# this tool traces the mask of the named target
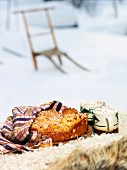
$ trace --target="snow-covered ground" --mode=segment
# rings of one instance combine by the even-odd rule
[[[77,28],[56,29],[55,32],[59,48],[65,51],[74,59],[92,71],[90,72],[86,72],[81,70],[64,58],[63,59],[63,64],[62,68],[69,73],[65,75],[59,72],[48,60],[43,57],[39,57],[38,60],[39,70],[35,72],[33,65],[28,44],[22,23],[21,17],[15,16],[12,13],[11,20],[11,28],[8,32],[4,28],[4,14],[1,18],[3,25],[1,25],[0,42],[0,65],[0,121],[4,121],[7,116],[11,114],[11,110],[14,106],[25,105],[38,105],[48,101],[58,100],[71,107],[75,107],[79,110],[80,102],[88,100],[103,100],[113,107],[115,107],[121,111],[127,111],[127,36],[125,35],[127,32],[127,4],[121,4],[119,7],[118,14],[119,14],[117,18],[114,17],[113,9],[109,6],[103,6],[95,17],[88,16],[83,10],[79,12],[80,11],[73,10],[79,25],[80,26]],[[49,38],[39,39],[35,40],[34,44],[34,48],[49,47],[50,43]],[[21,56],[17,55],[13,55],[4,51],[5,47],[13,50],[23,55]],[[32,28],[35,32],[41,28],[32,25]],[[31,5],[30,0],[28,0],[27,7]],[[39,5],[40,1],[38,0],[34,5]],[[5,13],[5,12],[2,7],[1,13]]]

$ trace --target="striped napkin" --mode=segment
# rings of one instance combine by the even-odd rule
[[[53,102],[46,103],[37,107],[31,106],[24,106],[14,107],[12,110],[12,116],[9,116],[5,122],[3,126],[0,130],[0,150],[1,154],[11,153],[14,152],[18,152],[23,153],[29,151],[34,151],[34,149],[30,149],[33,147],[31,146],[37,146],[38,143],[41,137],[41,142],[45,144],[46,143],[51,143],[52,139],[47,136],[41,136],[41,134],[35,131],[35,132],[30,131],[30,128],[38,113],[41,111],[52,109],[53,109],[58,112],[62,111],[64,109],[68,107],[64,106],[63,105],[61,102],[57,101],[53,101]]]

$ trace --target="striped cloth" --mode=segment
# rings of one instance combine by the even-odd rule
[[[17,151],[23,153],[29,151],[33,151],[33,149],[29,149],[33,146],[36,146],[41,138],[41,140],[42,143],[51,143],[52,139],[47,136],[41,136],[41,134],[35,131],[35,132],[30,131],[30,128],[38,113],[41,111],[52,109],[56,110],[58,112],[68,107],[62,105],[62,103],[57,101],[53,101],[53,102],[46,103],[38,107],[30,106],[22,106],[13,108],[12,112],[12,116],[9,116],[5,122],[3,126],[0,130],[0,151],[3,155],[4,154]]]

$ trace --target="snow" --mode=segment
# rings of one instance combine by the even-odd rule
[[[63,57],[63,63],[62,68],[67,71],[68,74],[63,74],[56,69],[45,57],[39,57],[38,60],[39,70],[35,71],[33,66],[32,59],[23,25],[22,24],[21,16],[17,16],[11,15],[11,27],[8,32],[4,27],[4,14],[1,18],[0,47],[0,60],[3,64],[0,64],[0,121],[3,122],[8,115],[12,114],[11,111],[13,107],[21,105],[39,105],[47,101],[58,100],[64,103],[65,105],[79,109],[81,102],[88,100],[101,100],[105,101],[110,105],[117,108],[121,112],[126,111],[127,109],[127,55],[127,36],[125,35],[127,32],[127,3],[119,5],[118,15],[115,19],[113,11],[108,5],[103,7],[94,17],[89,16],[84,10],[79,11],[74,9],[74,16],[78,20],[79,27],[77,28],[55,29],[55,33],[59,48],[65,51],[74,59],[78,62],[91,70],[90,72],[83,71],[74,65],[69,61]],[[34,40],[34,48],[37,49],[52,47],[52,44],[49,37],[47,38]],[[8,48],[22,55],[13,55],[2,49]],[[34,26],[32,23],[32,31],[37,32],[35,31],[41,30],[40,26]],[[39,5],[40,1],[38,0],[32,4],[35,5]],[[27,3],[27,7],[31,6],[30,0]],[[3,7],[2,9],[2,13],[6,13]],[[54,55],[55,61],[57,59]],[[56,2],[58,6],[58,2]]]

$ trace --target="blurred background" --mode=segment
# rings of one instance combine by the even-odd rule
[[[38,105],[48,101],[58,100],[64,103],[65,105],[79,109],[80,103],[87,100],[103,100],[113,107],[115,107],[121,112],[127,112],[127,29],[127,0],[61,0],[57,1],[49,0],[0,0],[0,120],[2,121],[11,113],[11,109],[15,106],[24,105]],[[25,14],[28,24],[28,30],[26,30],[22,14],[18,11],[44,8],[45,7],[53,7],[55,10],[49,10],[49,14],[52,22],[57,45],[60,49],[67,53],[70,57],[90,71],[84,71],[77,67],[63,56],[62,59],[63,64],[61,66],[56,56],[52,56],[54,60],[60,68],[67,72],[67,74],[61,73],[46,57],[42,56],[37,57],[38,70],[35,71],[32,57],[30,43],[28,38],[31,34],[37,35],[41,32],[49,31],[49,27],[45,12],[43,11],[33,12]],[[45,36],[32,37],[32,48],[36,51],[52,49],[54,45],[51,35],[50,34]]]

